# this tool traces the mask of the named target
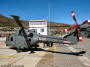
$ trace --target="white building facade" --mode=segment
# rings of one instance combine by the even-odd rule
[[[33,20],[29,22],[29,30],[33,29],[34,30],[39,34],[44,35],[48,35],[48,21],[46,20]]]

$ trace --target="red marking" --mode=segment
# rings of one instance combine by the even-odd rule
[[[82,37],[80,34],[79,37]]]
[[[85,21],[85,22],[80,25],[83,25],[85,24],[88,23],[88,20]]]
[[[88,20],[86,20],[86,23],[88,23]]]
[[[75,23],[77,21],[75,18]]]
[[[73,15],[73,20],[74,18],[75,22],[77,21],[75,17],[75,15]]]
[[[73,18],[75,18],[75,15],[73,15]]]
[[[76,27],[74,26],[70,29],[74,29]]]
[[[78,27],[78,24],[76,24],[75,27]]]
[[[80,32],[80,30],[77,31]]]
[[[71,41],[62,41],[65,43],[71,43]]]
[[[65,28],[63,31],[65,32]]]
[[[69,31],[69,29],[66,30]]]
[[[81,42],[84,40],[80,39],[78,40]],[[79,35],[79,37],[82,37],[82,35]]]
[[[76,18],[75,17],[74,12],[72,10],[72,15],[75,22],[77,22]]]
[[[6,34],[6,41],[8,38],[8,34]]]
[[[68,29],[64,29],[64,32],[66,32],[70,30],[67,28]]]
[[[72,13],[74,13],[73,10]]]
[[[78,41],[82,42],[84,40],[81,39]]]
[[[73,29],[78,26],[76,25],[75,25],[70,29]]]

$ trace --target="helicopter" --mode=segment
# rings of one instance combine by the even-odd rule
[[[52,46],[53,43],[68,44],[72,45],[76,44],[80,41],[83,41],[81,39],[83,38],[79,36],[81,36],[82,33],[82,35],[86,33],[87,30],[85,29],[84,31],[81,29],[85,28],[85,26],[86,22],[85,21],[82,25],[84,26],[79,26],[76,21],[77,26],[76,24],[74,27],[75,29],[76,27],[75,31],[70,34],[63,37],[60,37],[47,35],[36,34],[38,33],[34,30],[31,30],[25,29],[21,23],[20,19],[19,21],[19,16],[11,15],[19,26],[20,26],[20,30],[18,31],[14,34],[9,35],[7,40],[6,41],[6,45],[8,46],[17,48],[16,52],[17,50],[17,52],[21,52],[20,49],[30,49],[34,48],[37,49],[38,45],[38,43],[43,42],[44,43],[51,44]],[[35,51],[31,50],[31,54],[32,53]],[[88,28],[90,26],[89,24],[86,28]],[[74,20],[76,20],[75,17],[74,18],[73,16]],[[81,33],[80,35],[78,34]]]

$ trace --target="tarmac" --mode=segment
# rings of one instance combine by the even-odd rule
[[[43,49],[43,45],[41,42],[40,46],[37,51],[34,52],[36,53],[30,54],[30,51],[18,53],[15,51],[17,50],[9,49],[9,47],[7,47],[6,48],[5,43],[2,42],[0,46],[0,67],[90,67],[90,39],[84,39],[83,42],[80,42],[76,45],[61,44],[57,44],[55,43],[53,47],[44,47]],[[84,54],[82,54],[82,51],[86,51],[86,53]]]
[[[30,51],[18,53],[15,51],[17,50],[9,49],[9,47],[6,47],[3,42],[1,43],[4,45],[0,45],[0,66],[2,67],[6,67],[4,66],[8,67],[6,66],[13,67],[36,67],[36,66],[41,59],[47,54],[51,54],[52,53],[46,51],[50,49],[46,47],[47,48],[43,48],[43,44],[39,44],[41,45],[40,48],[39,47],[37,51],[34,52],[36,53],[30,54]],[[44,49],[41,49],[42,48]]]

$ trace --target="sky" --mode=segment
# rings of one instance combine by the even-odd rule
[[[11,17],[8,15],[16,15],[20,16],[20,19],[23,20],[28,20],[26,21],[33,20],[48,20],[53,22],[62,23],[71,24],[75,24],[75,23],[72,17],[71,12],[72,11],[74,11],[76,18],[78,23],[80,24],[86,20],[90,19],[90,0],[0,0],[0,14],[5,15],[3,16]]]

